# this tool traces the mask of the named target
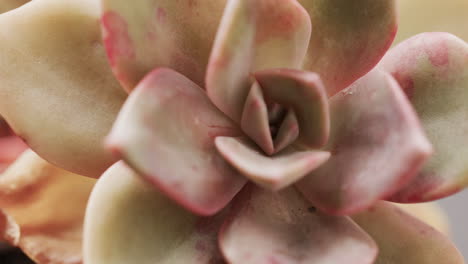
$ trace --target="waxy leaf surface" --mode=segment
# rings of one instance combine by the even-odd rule
[[[389,196],[414,177],[431,152],[431,146],[426,138],[414,112],[397,82],[389,74],[379,71],[372,71],[349,87],[333,97],[330,102],[331,122],[331,131],[329,143],[324,149],[331,152],[331,157],[326,163],[305,177],[296,185],[303,194],[315,205],[328,213],[337,214],[349,214],[363,209],[370,206],[378,200]]]
[[[316,210],[293,188],[287,188],[279,192],[270,192],[248,184],[234,200],[230,216],[224,224],[220,234],[220,246],[223,254],[228,262],[234,264],[268,264],[272,263],[285,264],[305,264],[309,263],[320,264],[340,263],[359,264],[371,264],[376,256],[377,250],[372,239],[347,217],[328,216]]]
[[[27,149],[27,147],[25,143],[19,138],[15,136],[11,136],[1,137],[0,135],[0,173],[4,171],[9,165],[15,161],[17,157]]]
[[[379,250],[379,254],[375,264],[400,264],[404,263],[419,264],[463,264],[465,260],[447,237],[426,224],[395,206],[387,202],[380,202],[368,210],[352,216],[352,219],[364,229],[377,243]]]
[[[293,183],[321,165],[330,157],[330,153],[323,151],[298,151],[294,149],[289,149],[271,156],[267,156],[256,146],[244,138],[224,137],[217,137],[215,141],[217,149],[225,159],[228,162],[245,176],[260,185],[271,190],[279,190]]]
[[[3,242],[6,241],[12,246],[18,246],[20,235],[20,228],[18,224],[13,220],[14,219],[2,210],[0,210],[0,237]],[[2,244],[2,248],[0,249],[4,249],[4,245]]]
[[[216,106],[232,119],[236,121],[240,121],[247,95],[253,82],[250,78],[250,74],[258,70],[273,68],[301,68],[307,48],[311,30],[310,20],[304,9],[294,0],[229,0],[227,4],[218,30],[209,62],[206,79],[207,91],[210,98]]]
[[[322,147],[327,143],[330,129],[329,105],[324,86],[319,76],[314,73],[290,69],[272,69],[256,72],[254,75],[261,88],[266,97],[284,107],[293,110],[297,119],[297,129],[299,132],[297,143],[308,148],[318,148]]]
[[[275,147],[273,138],[270,127],[268,106],[261,88],[257,82],[254,82],[250,90],[245,102],[240,124],[243,132],[248,135],[251,140],[252,140],[268,155],[275,153]]]
[[[121,161],[110,168],[98,181],[90,199],[86,214],[84,237],[84,264],[126,264],[130,263],[147,264],[165,264],[186,263],[195,264],[224,263],[217,247],[217,232],[222,222],[220,216],[205,218],[194,215],[179,206],[144,181],[133,171]]]
[[[298,0],[309,13],[311,18],[313,29],[304,69],[318,73],[323,80],[330,96],[345,88],[372,69],[379,61],[391,45],[397,31],[396,9],[395,0],[378,1],[372,0]]]
[[[207,215],[215,213],[226,205],[245,183],[246,179],[236,172],[222,157],[217,151],[214,142],[217,136],[241,136],[239,129],[211,103],[203,90],[187,78],[173,70],[162,68],[149,73],[131,94],[124,106],[109,136],[107,145],[145,178],[182,205],[199,214]]]
[[[181,0],[160,0],[138,1],[130,3],[126,0],[101,0],[103,7],[102,20],[103,38],[111,67],[118,80],[122,83],[126,90],[131,91],[146,74],[157,67],[169,67],[181,73],[199,85],[204,87],[204,80],[208,59],[216,32],[225,4],[225,0],[207,1]]]

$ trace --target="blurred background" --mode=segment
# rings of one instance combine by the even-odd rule
[[[448,0],[444,1],[436,0],[398,0],[399,22],[399,28],[395,43],[397,43],[418,33],[424,32],[439,31],[448,32],[458,36],[468,42],[468,0]]]
[[[449,222],[451,226],[451,237],[454,242],[463,255],[466,261],[468,258],[468,229],[467,225],[468,221],[468,212],[467,208],[468,196],[468,191],[466,190],[453,196],[440,200],[439,203],[447,214]]]

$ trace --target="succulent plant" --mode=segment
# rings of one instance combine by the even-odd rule
[[[389,50],[397,32],[396,1],[354,0],[148,0],[132,3],[122,0],[35,0],[0,16],[1,55],[0,114],[7,121],[1,126],[0,159],[8,167],[0,178],[0,226],[6,240],[19,247],[38,263],[83,263],[87,264],[126,263],[235,263],[376,263],[381,264],[404,263],[463,263],[462,257],[446,236],[391,202],[422,203],[451,195],[468,185],[466,121],[468,114],[468,43],[453,35],[439,32],[417,34]],[[19,154],[25,147],[20,138],[32,149]]]

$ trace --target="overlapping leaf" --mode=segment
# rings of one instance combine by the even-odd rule
[[[448,216],[442,207],[436,202],[431,202],[427,203],[417,203],[411,204],[395,203],[393,204],[401,209],[410,215],[417,218],[438,230],[440,232],[448,236],[452,235],[451,228]]]
[[[398,264],[402,263],[421,264],[437,264],[441,263],[452,264],[463,264],[464,261],[462,256],[446,236],[440,233],[436,230],[391,204],[386,202],[379,202],[373,207],[352,217],[376,242],[379,248],[379,254],[375,264]]]
[[[377,250],[373,241],[347,217],[337,217],[325,215],[311,207],[294,188],[287,188],[279,192],[270,192],[248,184],[234,201],[230,217],[223,226],[220,236],[220,248],[229,263],[238,264],[277,263],[300,264],[312,263],[317,264],[341,263],[358,264],[370,264],[374,260]]]
[[[11,163],[13,163],[20,154],[27,149],[27,147],[25,143],[19,138],[15,136],[11,135],[10,136],[2,137],[0,135],[0,173],[4,171]]]
[[[370,206],[378,200],[389,196],[414,177],[424,162],[431,153],[431,146],[425,136],[414,112],[398,84],[389,74],[379,71],[373,71],[356,82],[351,86],[333,97],[330,102],[331,122],[331,131],[329,144],[324,148],[331,152],[331,157],[325,164],[299,181],[297,186],[306,197],[315,205],[329,213],[336,214],[350,214]]]
[[[36,154],[28,150],[0,176],[0,208],[8,215],[10,236],[9,242],[19,247],[36,262],[43,264],[82,264],[81,244],[84,213],[89,194],[94,184],[94,180],[67,172],[56,167],[39,158]],[[11,232],[17,224],[18,233],[12,237]]]
[[[267,156],[257,147],[245,138],[223,137],[217,137],[215,140],[216,147],[225,160],[249,179],[262,186],[271,190],[279,190],[295,182],[324,163],[330,157],[330,153],[325,151],[316,151],[312,150],[306,151],[302,151],[292,148],[287,149],[272,156]]]
[[[132,90],[143,77],[156,67],[169,67],[181,73],[199,85],[203,87],[206,68],[212,45],[226,0],[209,1],[175,0],[155,0],[132,2],[131,4],[126,0],[102,0],[103,9],[102,20],[103,36],[110,64],[116,77],[128,91]]]
[[[209,62],[206,79],[206,83],[208,95],[215,105],[233,120],[240,121],[244,105],[252,83],[249,76],[253,71],[271,68],[301,68],[310,37],[311,27],[309,17],[303,8],[294,0],[259,0],[255,1],[243,0],[230,0],[227,4],[218,30]]]
[[[255,73],[255,78],[262,88],[264,94],[270,100],[293,112],[297,121],[296,125],[299,132],[296,144],[300,145],[307,148],[322,148],[328,141],[330,127],[329,104],[327,99],[326,92],[320,77],[314,73],[289,69],[270,69],[261,71]]]
[[[390,46],[397,32],[396,9],[394,0],[381,1],[369,0],[299,0],[309,13],[312,21],[313,31],[304,68],[318,73],[323,80],[330,96],[343,89],[368,72],[377,64]]]
[[[147,264],[163,264],[186,263],[200,264],[215,263],[224,263],[217,247],[216,234],[222,222],[219,216],[204,218],[199,217],[183,209],[146,183],[134,172],[122,162],[111,167],[99,180],[91,196],[87,210],[84,234],[84,264],[126,264],[130,263]]]
[[[20,228],[13,218],[6,213],[2,210],[0,210],[0,239],[3,241],[7,241],[10,245],[14,246],[18,246],[20,237]],[[2,244],[2,248],[3,250],[3,246]]]
[[[108,146],[151,183],[157,186],[172,198],[190,210],[205,215],[213,214],[225,206],[245,183],[246,179],[237,173],[221,156],[217,151],[215,145],[215,138],[221,136],[240,136],[241,133],[234,123],[222,113],[211,103],[203,90],[194,83],[184,76],[172,70],[163,68],[151,72],[134,90],[125,104],[108,138]]]

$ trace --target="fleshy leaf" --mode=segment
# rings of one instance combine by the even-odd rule
[[[297,117],[293,110],[289,109],[287,112],[279,128],[276,136],[274,142],[275,152],[278,152],[284,149],[291,144],[295,142],[299,135],[299,126]]]
[[[11,129],[5,120],[0,116],[0,137],[5,137],[9,136],[13,134]]]
[[[130,263],[147,264],[163,264],[186,263],[196,264],[219,263],[224,263],[218,249],[216,241],[216,235],[222,222],[220,216],[204,218],[198,217],[185,210],[146,183],[134,172],[121,161],[110,168],[98,181],[92,193],[86,213],[84,233],[84,264],[126,264]]]
[[[2,210],[0,210],[0,241],[4,240],[6,241],[13,246],[18,246],[20,237],[20,228],[18,224],[14,221],[12,217],[7,214]]]
[[[214,143],[215,138],[219,136],[241,136],[240,130],[211,103],[203,90],[194,83],[182,75],[170,69],[161,68],[153,71],[136,87],[123,107],[108,139],[108,146],[144,177],[182,205],[199,214],[207,215],[215,213],[225,206],[241,188],[246,180],[230,167],[218,153]]]
[[[382,61],[381,67],[390,72],[400,84],[413,105],[434,148],[434,156],[427,162],[419,175],[407,186],[395,195],[392,200],[402,202],[419,202],[437,199],[454,193],[468,185],[468,120],[468,44],[456,37],[447,33],[424,33],[413,37],[400,44],[389,52]]]
[[[2,173],[11,163],[15,161],[20,154],[27,149],[27,146],[19,137],[15,136],[11,129],[4,119],[0,115],[0,173]]]
[[[312,263],[317,264],[334,263],[369,264],[373,262],[377,253],[377,249],[372,239],[347,217],[328,216],[317,211],[307,203],[294,188],[289,188],[277,193],[266,191],[252,185],[247,185],[235,199],[230,217],[224,223],[220,233],[220,246],[223,254],[228,262],[234,264],[249,264],[278,263],[299,264]]]
[[[250,73],[259,70],[270,68],[301,68],[307,48],[311,30],[310,20],[305,10],[294,0],[228,0],[223,17],[216,36],[207,71],[206,82],[208,94],[216,106],[231,118],[237,122],[241,120],[242,110],[252,82],[249,77]]]
[[[398,84],[389,74],[379,71],[372,71],[345,90],[331,98],[330,107],[332,124],[329,144],[325,147],[332,155],[326,163],[305,177],[296,185],[301,191],[314,205],[331,214],[350,214],[370,206],[376,201],[389,196],[414,177],[431,152],[431,147],[424,134],[415,114],[408,101]]]
[[[440,232],[450,237],[451,233],[450,226],[448,217],[445,213],[442,207],[436,202],[431,202],[427,203],[416,203],[412,204],[392,203],[410,215],[422,221],[438,230]]]
[[[330,153],[322,151],[287,151],[288,149],[282,153],[279,153],[273,156],[267,156],[253,144],[242,138],[226,137],[217,137],[215,141],[217,149],[225,159],[228,162],[245,176],[262,186],[274,190],[279,190],[296,181],[313,170],[321,165],[330,157]]]
[[[263,93],[258,83],[255,81],[250,90],[245,103],[243,110],[241,122],[241,127],[243,132],[249,136],[266,154],[270,155],[274,153],[275,149],[272,137],[270,130],[268,108],[264,98]]]
[[[299,128],[298,144],[304,145],[309,148],[318,148],[324,146],[327,142],[329,134],[330,125],[328,100],[325,89],[319,76],[314,73],[290,69],[275,69],[256,72],[255,77],[263,91],[264,95],[273,101],[283,106],[293,110],[298,122]]]
[[[371,0],[298,0],[309,12],[314,29],[309,47],[304,69],[318,73],[323,80],[330,96],[335,94],[349,85],[372,69],[379,61],[391,45],[397,31],[396,9],[394,0],[379,1]]]
[[[130,4],[127,0],[101,0],[103,7],[102,22],[103,36],[110,64],[114,73],[126,90],[131,91],[144,76],[156,67],[167,67],[176,70],[203,87],[206,67],[218,24],[225,4],[225,0],[203,1],[183,0],[179,1],[169,0],[155,0],[141,1]]]
[[[15,244],[34,260],[38,263],[51,264],[82,264],[81,241],[85,207],[95,180],[67,172],[56,167],[39,158],[34,152],[28,150],[17,159],[0,177],[0,208],[6,212],[19,227],[21,233]]]
[[[0,113],[7,121],[15,132],[35,151],[42,157],[55,165],[80,174],[90,176],[98,176],[115,160],[102,145],[103,138],[108,132],[126,96],[108,68],[104,50],[101,44],[99,27],[96,22],[99,8],[93,0],[74,1],[50,0],[36,0],[0,16],[0,49],[2,50],[0,58]]]
[[[0,137],[0,173],[4,171],[21,153],[27,149],[27,147],[25,143],[19,138],[15,136],[9,136],[5,137]]]
[[[380,202],[368,210],[352,216],[352,219],[360,225],[376,242],[379,248],[379,254],[375,264],[399,264],[403,263],[420,264],[464,264],[463,258],[448,238],[431,227],[387,202]]]

